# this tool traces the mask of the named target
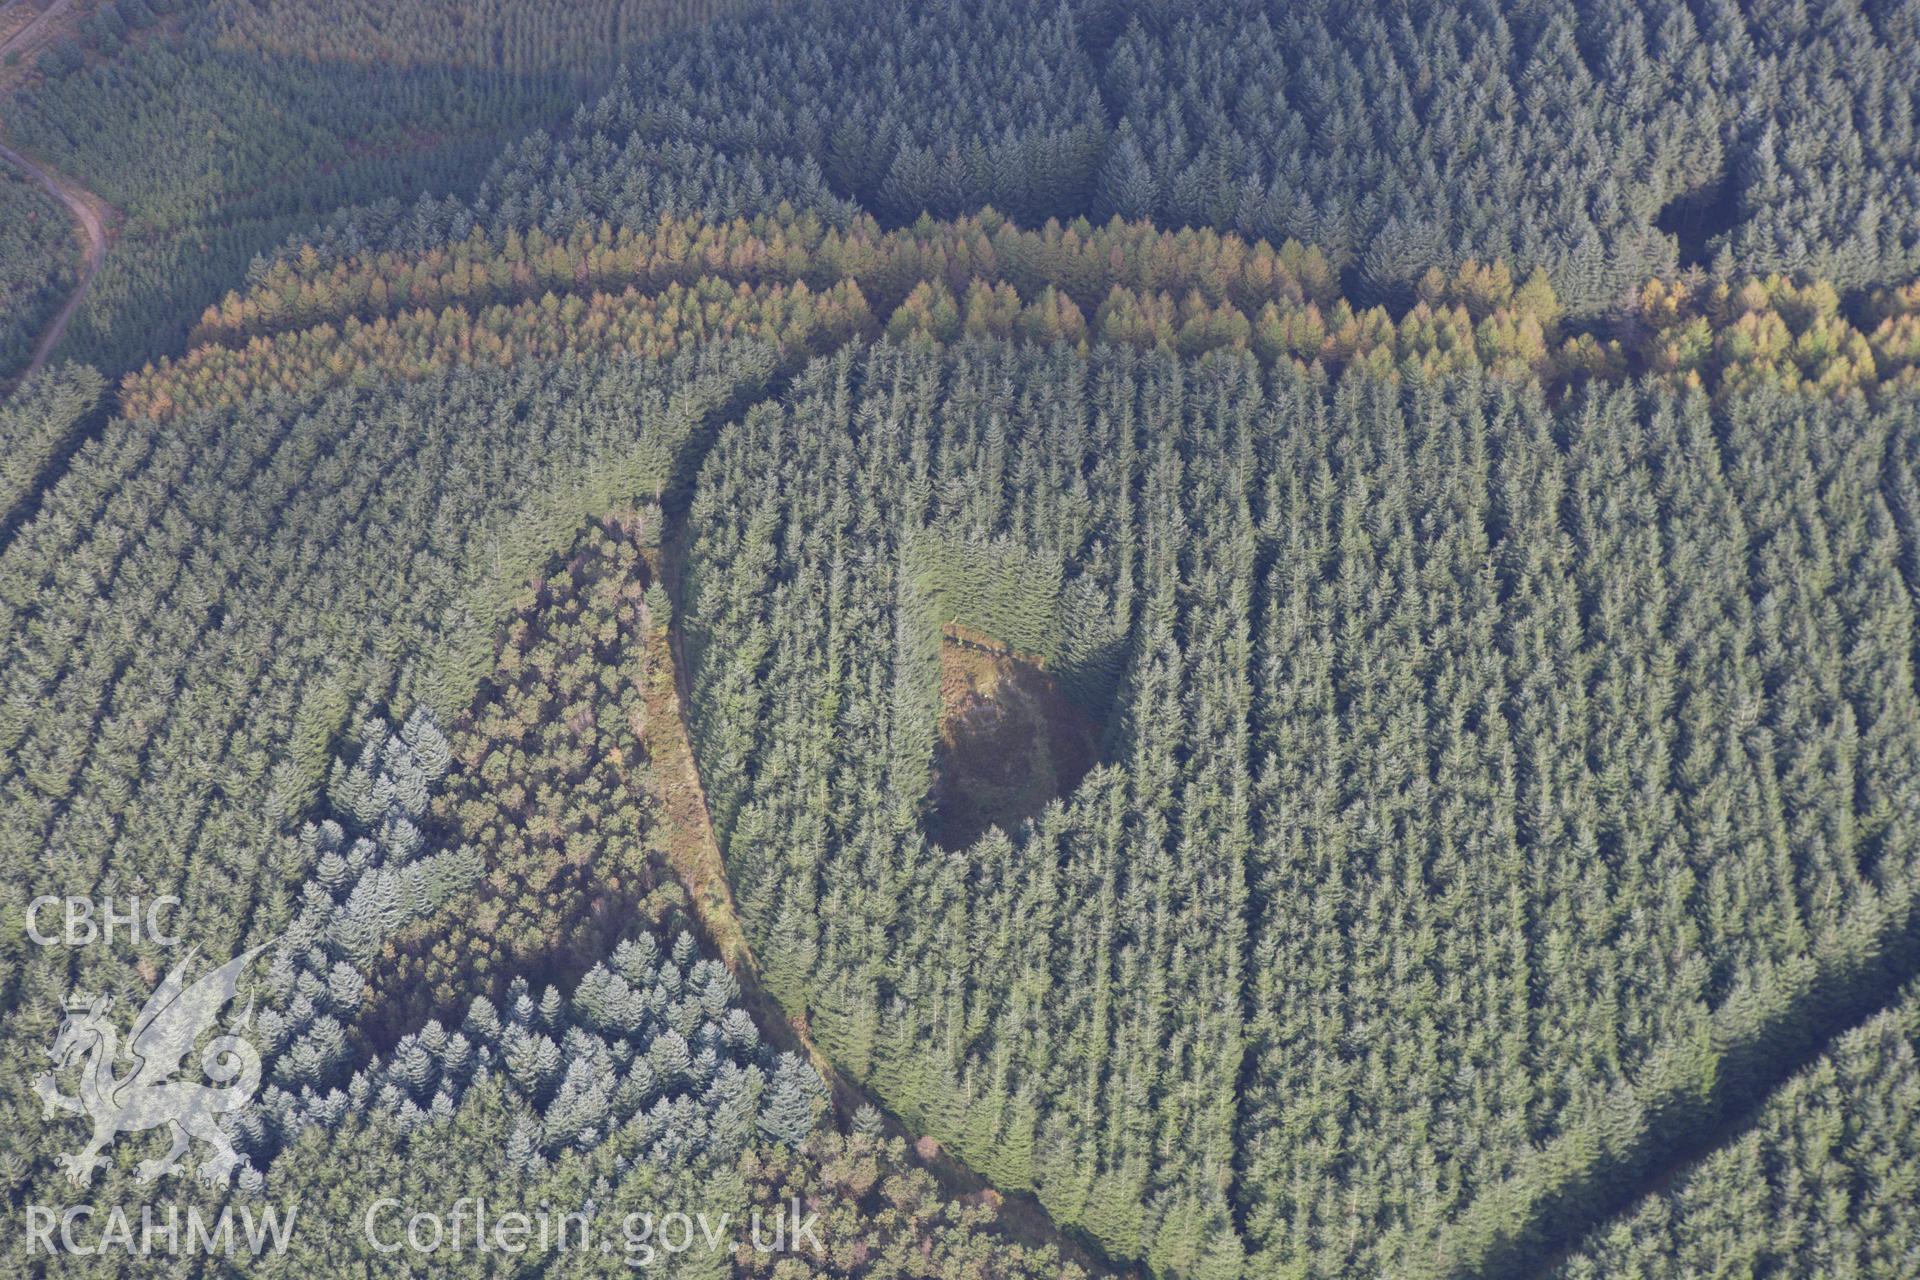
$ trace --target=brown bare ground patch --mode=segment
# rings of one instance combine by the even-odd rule
[[[1094,729],[1090,720],[1064,697],[1041,657],[1017,652],[986,634],[950,622],[943,630],[940,728],[937,742],[932,835],[945,848],[965,847],[994,825],[1007,832],[1040,813],[1049,801],[1065,795],[1081,780],[1093,762]]]

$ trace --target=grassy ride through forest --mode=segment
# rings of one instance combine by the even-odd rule
[[[1180,1271],[1187,1215],[1167,1212],[1158,1240],[1139,1235],[1140,1203],[1205,1203],[1209,1152],[1243,1152],[1225,1186],[1270,1263],[1306,1258],[1318,1271],[1525,1274],[1542,1243],[1585,1231],[1594,1187],[1626,1197],[1690,1136],[1778,1082],[1841,989],[1884,996],[1909,916],[1913,608],[1897,468],[1914,432],[1910,397],[1817,399],[1761,385],[1721,402],[1655,385],[1591,388],[1558,406],[1493,376],[1318,379],[1225,353],[1191,365],[1166,354],[961,341],[944,348],[881,345],[812,364],[793,392],[725,429],[701,474],[689,609],[696,743],[735,894],[771,986],[841,1065],[1006,1187],[1038,1186],[1043,1204],[1152,1265]],[[1102,768],[1033,828],[943,857],[919,823],[936,747],[941,620],[956,617],[1036,653],[1053,646],[1120,696],[1124,773]],[[1271,1081],[1230,1114],[1206,1110],[1251,1073]],[[1502,956],[1499,983],[1462,983],[1468,956]],[[1355,1179],[1370,1187],[1372,1232],[1350,1233]],[[1598,1000],[1639,1030],[1625,1043],[1590,1015]],[[1411,1159],[1449,1173],[1443,1212]],[[1078,1090],[1129,1076],[1148,1082],[1113,1097]],[[1830,556],[1846,575],[1799,570]]]
[[[774,1044],[801,1052],[826,1079],[843,1126],[867,1105],[886,1117],[889,1131],[907,1135],[915,1162],[930,1170],[948,1197],[990,1197],[1003,1231],[1013,1240],[1052,1247],[1093,1275],[1137,1275],[1137,1269],[1117,1267],[1086,1240],[1061,1230],[1031,1194],[1004,1195],[940,1144],[913,1133],[874,1096],[841,1073],[814,1042],[804,1016],[788,1014],[768,990],[734,902],[685,720],[688,686],[677,606],[666,621],[655,615],[645,666],[646,739],[659,803],[658,824],[667,860],[685,888],[709,950],[724,960],[740,982],[742,1004]],[[685,553],[685,521],[670,518],[660,542],[645,553],[649,577],[663,586],[668,600],[680,599],[680,562]]]

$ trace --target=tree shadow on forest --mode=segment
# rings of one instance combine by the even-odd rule
[[[561,131],[580,104],[593,99],[612,75],[585,77],[565,68],[529,74],[441,62],[394,67],[209,46],[201,37],[183,36],[184,49],[127,49],[123,57],[154,60],[124,69],[111,60],[29,88],[30,105],[8,101],[6,115],[20,139],[127,215],[126,224],[59,355],[88,360],[113,377],[154,359],[182,354],[194,323],[230,289],[242,288],[251,263],[344,210],[397,201],[402,218],[423,195],[471,200],[503,149],[536,130]]]
[[[1482,1193],[1420,1274],[1436,1280],[1550,1275],[1591,1232],[1677,1182],[1701,1162],[1750,1130],[1776,1092],[1832,1050],[1835,1040],[1881,1012],[1920,972],[1920,916],[1910,891],[1888,895],[1881,927],[1860,930],[1872,938],[1860,955],[1836,948],[1745,1004],[1756,1013],[1747,1026],[1717,1028],[1696,1085],[1655,1090],[1633,1102],[1634,1112],[1619,1110],[1541,1150],[1537,1171],[1523,1170],[1507,1183]]]
[[[1736,185],[1730,172],[1722,172],[1712,180],[1673,199],[1661,209],[1653,224],[1658,230],[1676,238],[1678,245],[1678,265],[1683,269],[1692,267],[1711,268],[1714,244],[1737,227],[1741,221]]]

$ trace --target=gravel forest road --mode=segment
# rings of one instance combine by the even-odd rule
[[[40,370],[63,335],[103,261],[107,245],[103,205],[98,198],[64,177],[45,168],[10,146],[0,142],[0,159],[23,171],[64,205],[84,232],[86,247],[82,269],[72,291],[37,343],[25,374],[30,376]]]
[[[74,181],[47,168],[12,147],[0,141],[0,160],[24,172],[66,207],[84,234],[86,245],[81,272],[69,297],[40,337],[24,375],[30,376],[41,369],[62,337],[102,263],[107,245],[105,203]],[[71,5],[72,0],[57,0],[0,45],[0,58],[15,50],[24,54],[46,30],[47,25]]]

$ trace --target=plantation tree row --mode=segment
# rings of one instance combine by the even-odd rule
[[[840,223],[862,208],[895,225],[996,207],[1027,225],[1089,213],[1320,244],[1359,304],[1407,304],[1426,270],[1501,259],[1523,278],[1542,270],[1572,317],[1602,316],[1645,281],[1697,262],[1719,274],[1807,273],[1848,292],[1920,275],[1920,146],[1904,66],[1920,29],[1904,6],[1842,7],[1823,25],[1783,0],[1760,5],[1438,6],[1397,20],[1316,4],[1185,2],[1140,9],[1094,0],[1035,6],[983,0],[928,8],[852,0],[773,6],[722,2],[531,7],[504,0],[457,24],[443,6],[376,23],[356,4],[317,22],[302,6],[210,0],[102,60],[71,59],[19,96],[9,117],[18,136],[131,215],[69,350],[113,370],[174,349],[190,317],[261,252],[344,204],[326,237],[336,247],[426,248],[483,226],[569,234],[581,220],[642,228],[667,215],[753,216],[788,200]],[[474,187],[483,160],[524,129],[559,126],[582,90],[613,78],[613,89],[553,138],[533,136]]]
[[[680,449],[712,405],[767,376],[765,351],[716,347],[668,366],[624,361],[458,372],[419,388],[345,391],[323,402],[257,402],[245,412],[192,417],[169,429],[144,420],[116,420],[85,448],[0,555],[0,604],[12,643],[4,657],[5,717],[0,726],[0,847],[10,919],[39,894],[178,895],[178,930],[211,953],[284,926],[311,856],[290,835],[327,778],[330,741],[358,699],[425,701],[445,717],[469,704],[490,664],[506,599],[594,513],[663,484]],[[135,966],[154,961],[118,947],[84,949],[74,958],[11,934],[0,945],[0,988],[14,1014],[4,1030],[18,1064],[0,1083],[10,1114],[38,1114],[27,1067],[74,981],[133,997],[147,988]],[[22,1125],[27,1156],[58,1136]]]
[[[773,990],[843,1068],[1007,1189],[1035,1188],[1052,1215],[1166,1274],[1218,1275],[1288,1266],[1328,1275],[1433,1266],[1463,1275],[1499,1255],[1502,1205],[1543,1219],[1572,1180],[1628,1178],[1648,1160],[1660,1115],[1711,1116],[1671,1105],[1779,1044],[1908,918],[1920,722],[1911,669],[1916,630],[1886,461],[1915,430],[1910,396],[1874,410],[1856,395],[1821,407],[1767,388],[1728,399],[1718,432],[1706,397],[1658,389],[1589,391],[1550,411],[1535,390],[1477,377],[1324,380],[1249,363],[966,343],[945,354],[884,346],[813,366],[785,406],[757,408],[720,437],[699,481],[686,600],[697,747],[733,882]],[[936,718],[939,626],[952,620],[1040,653],[1106,730],[1105,764],[1031,826],[946,854],[923,833]],[[1626,1110],[1641,1138],[1551,1147]]]
[[[10,528],[24,518],[41,481],[57,466],[80,426],[99,401],[103,385],[98,373],[84,365],[65,364],[34,376],[0,402],[0,529]]]
[[[1759,1113],[1752,1127],[1621,1219],[1594,1233],[1555,1273],[1564,1280],[1591,1280],[1623,1274],[1659,1279],[1711,1273],[1901,1275],[1920,1251],[1920,1195],[1913,1153],[1920,1148],[1920,993],[1910,987],[1889,1010],[1839,1040],[1831,1051],[1780,1089]]]
[[[335,222],[334,244],[419,249],[505,224],[564,236],[580,221],[646,226],[664,209],[646,197],[655,147],[674,144],[718,150],[703,184],[736,198],[729,165],[815,165],[829,187],[815,207],[838,219],[848,199],[893,225],[995,207],[1026,225],[1088,213],[1320,244],[1361,303],[1407,302],[1426,270],[1502,259],[1522,278],[1543,270],[1572,316],[1600,316],[1645,281],[1697,262],[1718,274],[1808,273],[1849,291],[1920,275],[1920,144],[1910,86],[1899,73],[1919,49],[1920,29],[1906,5],[1842,6],[1817,18],[1791,3],[1440,5],[1393,17],[1320,2],[1181,0],[1141,7],[1094,0],[1035,6],[976,0],[932,8],[820,0],[712,25],[639,51],[608,97],[576,115],[570,136],[534,147],[513,179],[497,171],[480,201],[425,201],[411,218],[390,209]]]
[[[10,706],[43,689],[45,715],[9,729],[10,915],[40,892],[178,893],[173,928],[210,952],[267,936],[285,941],[254,989],[267,1088],[232,1127],[247,1158],[234,1203],[294,1197],[307,1212],[356,1220],[378,1194],[507,1194],[618,1223],[627,1211],[771,1211],[796,1195],[827,1207],[825,1272],[848,1276],[936,1276],[959,1264],[1021,1278],[1077,1274],[1047,1249],[1008,1242],[988,1206],[946,1203],[865,1112],[849,1137],[815,1131],[824,1090],[809,1066],[768,1052],[728,973],[682,934],[669,949],[631,923],[669,913],[678,895],[648,851],[649,774],[634,669],[663,598],[645,591],[637,551],[660,534],[656,507],[580,529],[588,517],[665,487],[714,407],[761,384],[771,365],[764,348],[712,349],[665,366],[619,359],[446,375],[420,388],[385,386],[184,419],[177,429],[118,419],[86,447],[6,552],[9,609],[24,643],[9,659]],[[25,1082],[69,981],[138,1005],[151,967],[177,958],[147,946],[51,952],[12,940],[4,963],[9,1038],[23,1067],[0,1085],[27,1135],[0,1165],[15,1192],[52,1197],[59,1128],[24,1123],[39,1106]],[[378,1263],[359,1232],[320,1232],[266,1271]],[[165,594],[217,613],[218,648],[135,585],[168,563],[199,575]],[[772,1261],[749,1249],[668,1262],[666,1275],[760,1274]],[[130,1156],[100,1173],[96,1193],[136,1197]],[[398,729],[367,717],[371,703],[420,706]],[[117,635],[69,622],[121,608]],[[212,1212],[225,1192],[191,1186],[186,1197]],[[137,702],[135,686],[166,690],[176,704]],[[358,724],[344,756],[328,753],[349,719]],[[619,1257],[581,1264],[619,1275]]]
[[[1008,286],[1028,300],[1053,287],[1066,295],[1048,329],[1077,342],[1091,317],[1102,340],[1178,346],[1186,355],[1219,346],[1252,347],[1269,363],[1281,358],[1341,364],[1389,347],[1395,354],[1524,366],[1547,381],[1648,372],[1717,385],[1764,381],[1834,390],[1900,378],[1920,357],[1920,284],[1876,290],[1848,317],[1832,284],[1773,275],[1706,281],[1695,276],[1645,282],[1621,304],[1610,325],[1561,339],[1562,307],[1542,273],[1518,282],[1505,263],[1466,263],[1450,275],[1431,267],[1418,279],[1414,305],[1400,314],[1343,300],[1324,253],[1290,240],[1281,246],[1203,231],[1166,232],[1144,222],[1058,223],[1024,231],[992,211],[946,224],[927,219],[889,233],[864,216],[840,227],[783,206],[774,215],[716,223],[663,218],[650,232],[578,225],[562,240],[535,229],[490,236],[476,227],[465,240],[417,252],[324,253],[311,246],[255,272],[251,287],[206,310],[193,341],[237,345],[250,336],[347,316],[376,317],[402,307],[513,301],[550,289],[658,288],[711,275],[750,284],[806,282],[821,290],[852,279],[879,314],[890,314],[916,294],[909,327],[938,336],[973,321],[976,285]]]
[[[1648,283],[1618,318],[1625,337],[1562,336],[1560,305],[1541,274],[1517,286],[1503,264],[1467,263],[1451,277],[1431,268],[1419,284],[1419,300],[1397,320],[1381,305],[1360,309],[1334,295],[1324,259],[1314,250],[1114,221],[1098,231],[1083,222],[1022,233],[995,216],[884,234],[865,218],[844,232],[784,209],[778,217],[713,226],[663,221],[651,236],[583,228],[565,242],[508,231],[498,247],[478,232],[455,247],[323,264],[316,252],[266,270],[246,296],[233,293],[201,320],[202,345],[123,379],[122,409],[159,418],[240,401],[261,391],[299,395],[379,373],[412,380],[449,366],[593,352],[659,356],[714,338],[757,337],[793,353],[825,353],[854,336],[940,344],[978,335],[1134,347],[1197,356],[1214,351],[1252,352],[1265,365],[1364,367],[1387,376],[1477,369],[1546,385],[1553,394],[1589,380],[1622,381],[1639,374],[1728,394],[1759,385],[1826,395],[1911,386],[1920,354],[1920,286],[1875,291],[1857,328],[1831,285],[1782,278]]]
[[[817,296],[803,284],[754,288],[708,277],[687,288],[674,283],[655,296],[628,289],[619,295],[545,294],[537,301],[470,312],[458,306],[404,312],[365,323],[349,318],[338,330],[331,324],[251,340],[244,350],[208,345],[150,371],[127,375],[120,396],[122,410],[166,421],[182,413],[243,403],[258,395],[302,396],[335,387],[379,380],[413,381],[464,366],[507,368],[519,362],[610,355],[658,361],[706,343],[751,340],[798,354],[826,351],[872,327],[866,302],[856,286],[844,283]]]
[[[818,290],[852,279],[878,308],[891,313],[920,283],[939,283],[963,295],[971,283],[1009,284],[1027,296],[1054,285],[1091,313],[1116,284],[1139,292],[1200,293],[1204,300],[1257,314],[1268,303],[1332,307],[1338,284],[1322,254],[1293,242],[1280,246],[1207,231],[1167,232],[1145,222],[1092,225],[1082,219],[1025,230],[992,210],[946,223],[927,218],[891,232],[864,214],[837,225],[810,211],[783,206],[769,214],[726,220],[663,216],[643,224],[577,223],[556,237],[535,226],[523,234],[511,226],[495,236],[476,226],[465,239],[423,249],[340,254],[309,245],[254,272],[244,292],[234,291],[206,310],[192,340],[240,346],[246,338],[351,315],[369,319],[402,308],[519,301],[549,290],[606,290],[629,285],[646,293],[712,276],[752,285],[805,282]],[[1489,268],[1482,288],[1488,310],[1512,300],[1513,283],[1502,268]]]
[[[459,245],[479,235],[500,246],[515,232],[530,239],[536,230],[550,241],[568,239],[580,226],[604,223],[633,235],[664,221],[754,220],[796,209],[831,226],[851,226],[859,206],[835,194],[811,156],[729,155],[706,143],[650,140],[635,132],[584,132],[588,113],[581,111],[573,129],[553,135],[536,131],[498,153],[473,196],[426,196],[408,205],[393,197],[339,210],[319,225],[303,227],[248,268],[248,290],[293,268],[303,275],[381,254],[418,258],[443,247],[458,255]]]
[[[1898,75],[1920,28],[1902,6],[1840,10],[1822,26],[1785,1],[1754,6],[1439,6],[1395,20],[1317,4],[1229,5],[1203,0],[1133,9],[1101,0],[1031,6],[984,0],[928,8],[846,0],[787,5],[671,3],[534,8],[505,0],[456,25],[442,6],[377,24],[357,5],[317,22],[300,6],[212,2],[100,60],[74,60],[20,95],[9,117],[20,137],[130,214],[131,222],[77,328],[71,352],[115,370],[174,348],[190,317],[257,254],[345,204],[325,236],[335,249],[426,248],[483,227],[568,235],[579,221],[645,228],[662,216],[754,216],[789,200],[839,223],[865,208],[893,225],[996,207],[1027,225],[1079,215],[1120,216],[1321,245],[1358,304],[1407,304],[1426,270],[1501,259],[1522,279],[1542,270],[1572,317],[1602,316],[1645,281],[1697,262],[1719,274],[1808,273],[1848,292],[1920,275],[1920,161],[1910,89]],[[476,190],[483,159],[526,128],[558,127],[582,90],[612,80],[612,90],[563,129],[512,148]]]
[[[63,358],[81,360],[104,370],[126,370],[168,351],[183,347],[195,310],[219,296],[265,249],[313,223],[316,212],[365,189],[406,191],[458,186],[468,171],[492,153],[495,144],[485,138],[453,142],[431,156],[382,157],[377,151],[354,163],[333,168],[310,197],[293,209],[278,208],[290,185],[275,181],[256,197],[228,202],[219,217],[194,221],[183,228],[129,218],[85,292],[58,350]]]

